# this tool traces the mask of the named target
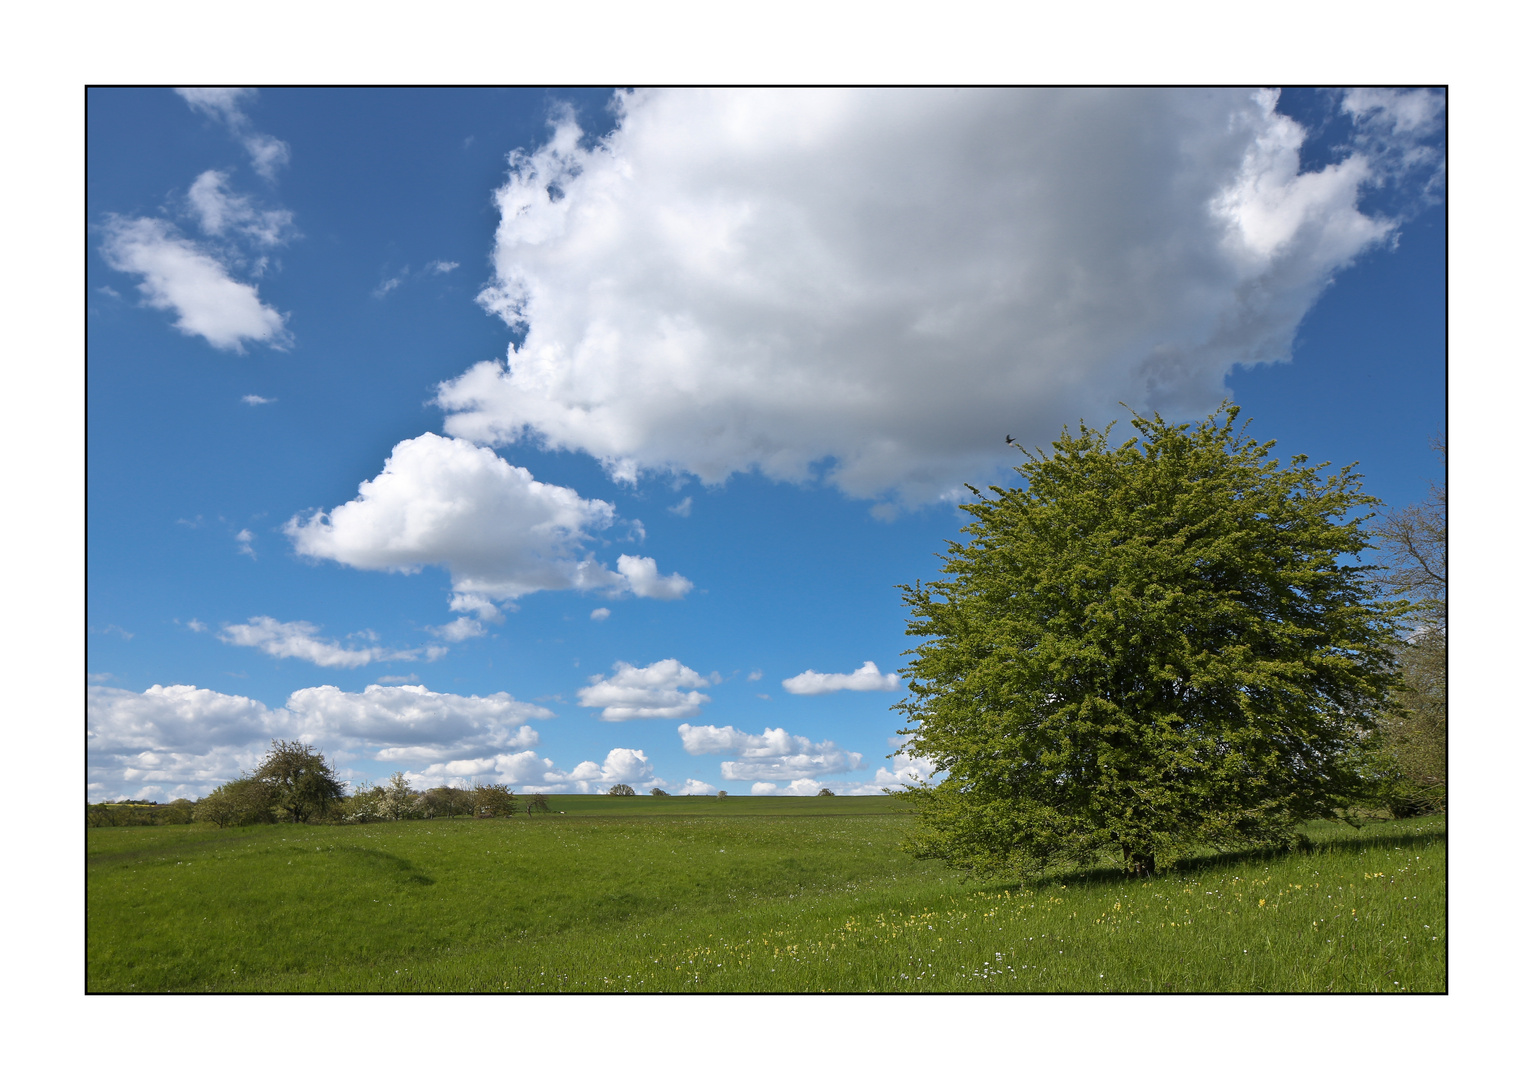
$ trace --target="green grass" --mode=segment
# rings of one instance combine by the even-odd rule
[[[555,796],[552,814],[499,820],[416,821],[362,826],[270,826],[225,830],[185,825],[87,830],[87,988],[92,991],[1062,991],[1442,991],[1446,989],[1446,829],[1442,817],[1311,829],[1316,849],[1304,854],[1212,855],[1145,882],[1106,869],[1026,883],[977,881],[903,854],[897,845],[909,819],[889,798],[730,798]]]

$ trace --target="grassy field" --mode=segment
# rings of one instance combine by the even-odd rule
[[[976,881],[900,852],[905,810],[888,797],[750,798],[552,796],[553,814],[497,820],[435,820],[352,826],[265,826],[221,831],[198,825],[87,830],[87,989],[91,991],[883,991],[1442,991],[1446,989],[1446,826],[1442,817],[1312,829],[1316,849],[1306,854],[1210,856],[1146,882],[1106,869],[1032,882]]]

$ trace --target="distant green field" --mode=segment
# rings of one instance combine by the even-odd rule
[[[1062,991],[1442,991],[1446,989],[1446,828],[1442,817],[1312,829],[1317,848],[1308,854],[1211,856],[1145,883],[1106,869],[1028,883],[974,880],[899,851],[907,811],[889,797],[767,798],[551,796],[552,813],[498,820],[434,820],[351,826],[264,826],[220,831],[201,825],[87,829],[87,989],[91,991]]]

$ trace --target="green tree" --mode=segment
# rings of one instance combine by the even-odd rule
[[[671,794],[658,786],[650,790],[650,796],[668,796]]]
[[[1387,514],[1373,530],[1373,539],[1384,557],[1378,580],[1390,594],[1410,601],[1413,607],[1406,621],[1411,630],[1396,646],[1403,683],[1392,707],[1381,717],[1378,741],[1385,782],[1385,802],[1397,816],[1447,809],[1447,491],[1445,482],[1433,484],[1426,501]],[[1447,443],[1440,437],[1433,443],[1446,473]]]
[[[615,796],[631,796],[635,795],[635,791],[631,786],[621,783],[613,785],[605,794]]]
[[[475,785],[472,791],[475,816],[492,817],[509,815],[516,812],[516,797],[505,783],[487,784],[481,783]]]
[[[272,786],[250,776],[242,776],[219,787],[197,802],[193,811],[193,820],[213,823],[220,828],[235,826],[271,823],[273,819],[274,793]]]
[[[836,794],[827,787],[822,787],[817,794],[819,796],[833,796]]]
[[[265,784],[271,789],[273,807],[296,823],[305,822],[316,816],[322,816],[331,804],[345,798],[345,788],[324,756],[309,745],[296,741],[273,740],[271,749],[253,774],[253,778]]]
[[[1120,852],[1129,872],[1152,873],[1157,861],[1193,847],[1297,842],[1303,820],[1348,812],[1369,791],[1358,748],[1393,686],[1392,630],[1404,605],[1382,601],[1366,567],[1351,561],[1368,546],[1357,511],[1375,504],[1349,466],[1326,478],[1301,455],[1284,468],[1234,426],[1238,409],[1228,404],[1196,426],[1134,416],[1138,437],[1113,448],[1107,431],[1064,432],[1050,454],[1025,452],[1024,484],[968,505],[970,543],[950,543],[942,581],[902,587],[912,613],[907,632],[927,640],[908,654],[908,746],[947,775],[906,794],[920,811],[911,844],[916,853],[977,871],[1036,870],[1053,863],[1088,863],[1107,851]]]
[[[460,814],[473,814],[473,797],[471,792],[463,789],[446,786],[440,786],[429,790],[421,796],[424,811],[427,817],[441,816],[454,817]]]

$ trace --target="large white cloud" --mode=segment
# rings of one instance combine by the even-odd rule
[[[104,226],[103,258],[113,269],[142,277],[137,287],[149,307],[175,312],[177,329],[190,336],[201,336],[217,348],[243,352],[244,341],[264,342],[280,349],[291,341],[285,327],[285,316],[261,301],[256,286],[235,280],[223,262],[194,242],[179,234],[169,222],[156,218],[127,218],[109,215]]]
[[[87,788],[94,799],[128,795],[152,798],[197,797],[256,764],[274,739],[300,739],[354,765],[372,761],[385,773],[405,762],[442,773],[454,768],[468,776],[526,772],[540,736],[525,721],[553,717],[545,707],[519,701],[505,692],[479,697],[432,692],[421,686],[374,686],[352,693],[327,685],[298,690],[278,709],[252,699],[187,685],[153,686],[141,693],[99,686],[87,688]],[[616,771],[635,771],[625,751],[607,764]],[[535,773],[542,784],[551,763]],[[489,762],[481,768],[462,768],[473,761]]]
[[[387,686],[370,684],[362,693],[350,693],[328,685],[297,690],[288,698],[287,710],[298,718],[304,739],[320,744],[351,747],[358,744],[381,745],[375,756],[380,762],[405,760],[435,762],[509,750],[522,750],[537,745],[540,737],[524,720],[552,718],[554,714],[545,707],[522,702],[503,692],[482,697],[433,692],[420,685]]]
[[[694,716],[712,699],[697,690],[712,684],[710,680],[672,658],[655,662],[641,669],[620,660],[614,664],[615,674],[608,677],[592,676],[590,685],[577,691],[580,704],[589,708],[602,708],[601,720],[613,721],[646,718],[682,718]]]
[[[568,771],[561,770],[550,760],[530,751],[473,759],[464,759],[434,764],[421,771],[405,771],[406,778],[416,787],[450,786],[467,787],[480,782],[506,784],[519,791],[541,792],[605,793],[614,783],[660,787],[665,782],[657,777],[644,751],[630,748],[613,748],[602,763],[584,761]]]
[[[857,770],[861,767],[862,754],[844,750],[830,740],[814,743],[806,737],[791,735],[781,728],[767,729],[760,735],[753,735],[728,727],[682,725],[677,728],[684,747],[689,754],[739,754],[739,759],[721,761],[721,774],[726,780],[751,781],[792,781]]]
[[[858,497],[896,491],[911,502],[942,495],[1005,464],[1003,437],[1047,444],[1066,422],[1120,415],[1117,403],[1186,414],[1218,403],[1231,365],[1285,360],[1298,323],[1336,272],[1392,234],[1393,222],[1359,212],[1359,193],[1388,177],[1379,162],[1426,130],[1408,125],[1430,102],[1354,98],[1346,117],[1396,117],[1394,128],[1374,122],[1349,154],[1320,170],[1300,172],[1301,126],[1275,110],[1276,94],[1243,90],[685,90],[619,93],[616,131],[592,146],[567,116],[544,147],[511,155],[511,176],[500,190],[494,278],[480,302],[526,334],[504,363],[484,362],[439,389],[450,433],[491,445],[526,437],[595,455],[619,478],[647,470],[683,470],[712,483],[753,467],[774,478],[803,479],[830,458],[829,481]]]
[[[527,469],[509,464],[492,451],[463,440],[429,433],[397,443],[377,478],[361,482],[357,498],[332,510],[290,520],[284,528],[299,553],[363,569],[412,573],[429,564],[448,568],[455,593],[452,608],[483,618],[497,618],[494,601],[509,601],[538,590],[575,588],[669,599],[684,595],[692,584],[678,575],[660,577],[654,559],[620,555],[615,573],[581,550],[592,534],[617,522],[615,507],[606,501],[582,499],[574,489],[538,482]]]
[[[796,695],[820,695],[844,690],[863,691],[894,691],[899,689],[899,679],[894,673],[880,674],[876,664],[870,660],[853,672],[845,674],[835,673],[820,673],[810,669],[782,681],[783,688]]]

